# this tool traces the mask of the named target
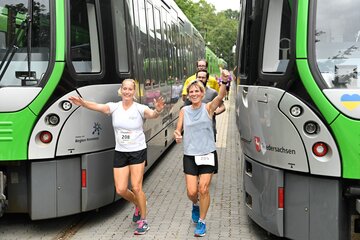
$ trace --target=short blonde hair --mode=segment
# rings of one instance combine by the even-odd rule
[[[205,93],[205,88],[203,83],[199,80],[195,80],[191,82],[190,82],[187,87],[186,90],[187,90],[187,94],[189,94],[189,91],[190,87],[194,85],[198,87],[202,93]]]

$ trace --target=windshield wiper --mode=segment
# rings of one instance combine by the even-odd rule
[[[4,75],[17,50],[19,49],[18,44],[19,40],[23,38],[25,34],[24,33],[29,26],[30,21],[31,19],[29,14],[27,14],[26,18],[22,21],[20,27],[17,31],[13,40],[11,44],[12,47],[9,47],[4,56],[0,64],[0,81],[1,81]],[[15,18],[14,21],[16,25],[16,14],[10,14],[9,11],[13,11],[9,9],[8,14],[8,18]],[[13,19],[8,19],[8,21],[13,21]],[[30,67],[28,62],[28,68]],[[30,61],[29,58],[28,61]]]
[[[26,78],[31,81],[32,80],[31,77],[32,76],[31,69],[31,50],[32,32],[32,28],[33,10],[33,0],[29,0],[28,3],[29,8],[27,20],[27,48],[28,70],[28,74],[25,78],[23,82],[23,84],[27,85],[26,84]],[[1,81],[1,77],[0,79]]]

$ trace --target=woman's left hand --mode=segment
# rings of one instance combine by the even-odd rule
[[[157,112],[162,112],[164,108],[165,104],[165,102],[163,98],[163,97],[160,96],[158,99],[154,99],[154,105]]]

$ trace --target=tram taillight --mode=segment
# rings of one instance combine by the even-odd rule
[[[81,176],[81,184],[82,188],[86,188],[87,184],[86,177],[87,179],[86,174],[86,169],[82,169]]]
[[[326,155],[328,151],[328,147],[327,144],[326,144],[322,142],[318,142],[313,145],[312,150],[315,156],[316,155],[318,157],[322,157]]]
[[[40,141],[43,143],[47,144],[51,142],[52,140],[52,134],[50,132],[46,131],[42,131],[39,136]]]
[[[278,207],[279,209],[283,209],[284,207],[284,189],[283,187],[279,187],[278,190]]]

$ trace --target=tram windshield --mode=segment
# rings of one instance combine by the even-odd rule
[[[333,0],[317,0],[315,41],[316,57],[318,66],[324,81],[329,88],[348,88],[353,89],[360,88],[360,79],[358,76],[358,70],[360,70],[360,24],[359,17],[360,1],[354,0],[343,1]]]
[[[49,64],[50,38],[50,23],[49,0],[38,0],[34,1],[22,0],[0,0],[0,87],[15,86],[37,86],[40,82],[46,71]]]

